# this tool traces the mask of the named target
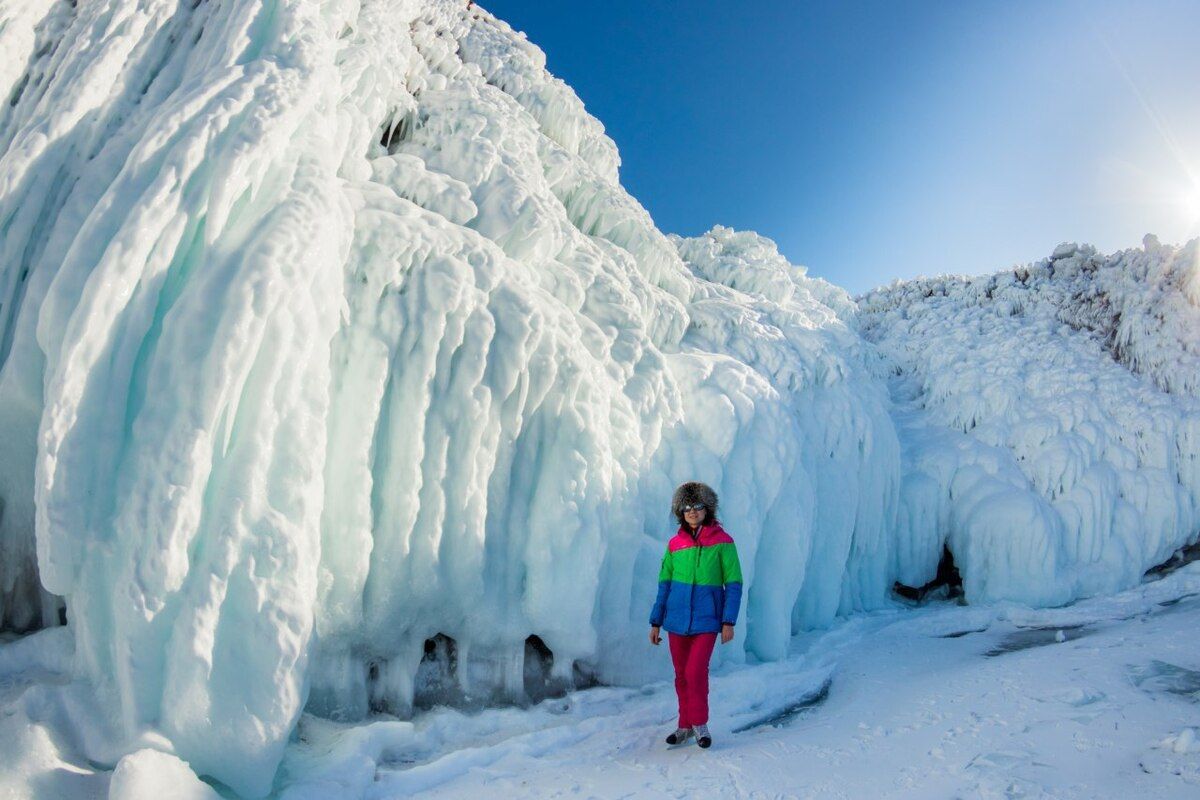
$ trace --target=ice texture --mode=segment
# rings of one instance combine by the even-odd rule
[[[1103,256],[1087,245],[1061,244],[1047,260],[988,276],[922,279],[893,284],[860,298],[862,330],[894,367],[895,415],[905,453],[897,539],[914,554],[924,552],[928,560],[918,574],[899,569],[901,581],[918,584],[936,565],[935,547],[948,540],[971,601],[1014,600],[1046,606],[1133,586],[1146,571],[1196,539],[1200,528],[1200,372],[1200,298],[1194,292],[1200,272],[1200,240],[1181,248],[1164,246],[1148,235],[1143,247]]]
[[[0,254],[0,627],[23,631],[68,622],[77,685],[98,703],[96,732],[80,737],[86,758],[110,766],[126,755],[120,786],[186,766],[244,796],[265,796],[300,713],[357,721],[376,709],[409,716],[425,687],[454,682],[462,698],[524,702],[539,680],[561,687],[582,679],[634,685],[667,675],[668,662],[646,658],[645,621],[670,523],[666,503],[679,481],[706,480],[722,495],[722,519],[738,544],[748,594],[735,639],[715,660],[782,659],[793,634],[853,611],[886,607],[894,580],[919,585],[933,576],[945,541],[954,549],[969,600],[1013,599],[1048,604],[1135,584],[1144,569],[1195,537],[1197,500],[1197,247],[1148,246],[1108,258],[1071,245],[1043,264],[987,278],[907,282],[856,300],[784,259],[767,238],[719,227],[693,239],[665,236],[619,182],[618,150],[568,86],[545,71],[545,55],[501,20],[456,0],[0,2]]]

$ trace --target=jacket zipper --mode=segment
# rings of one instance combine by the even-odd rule
[[[698,529],[695,538],[697,545],[697,557],[695,562],[691,587],[691,595],[688,634],[692,634],[692,627],[694,620],[694,602],[696,582],[702,553],[702,546],[699,542],[700,532]]]

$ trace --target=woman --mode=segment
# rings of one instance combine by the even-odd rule
[[[660,644],[660,627],[668,630],[679,708],[678,728],[665,739],[669,745],[681,744],[694,736],[702,749],[711,746],[711,736],[708,730],[708,667],[718,631],[724,644],[732,641],[742,593],[742,577],[735,544],[716,518],[719,498],[709,486],[698,482],[687,482],[678,487],[672,499],[672,511],[679,522],[679,530],[669,542],[661,566],[657,597],[650,616],[650,642],[655,645]]]

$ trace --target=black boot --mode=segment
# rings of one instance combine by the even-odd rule
[[[688,739],[694,736],[694,729],[690,727],[686,728],[678,728],[666,737],[666,742],[670,745],[676,745],[685,743]]]

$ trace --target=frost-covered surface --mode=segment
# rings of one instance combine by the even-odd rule
[[[526,701],[591,680],[630,687],[667,676],[668,659],[647,657],[645,630],[659,559],[671,526],[665,500],[682,479],[706,480],[723,496],[722,519],[738,543],[748,592],[735,641],[717,650],[717,666],[784,658],[797,632],[832,624],[838,615],[889,607],[893,580],[918,585],[933,576],[944,540],[956,551],[971,601],[1010,598],[1045,604],[1124,587],[1196,533],[1195,245],[1102,257],[1071,247],[989,300],[983,282],[911,282],[858,302],[787,262],[768,239],[719,227],[693,240],[665,236],[619,184],[617,149],[570,88],[546,72],[544,54],[504,23],[457,0],[0,2],[0,257],[0,629],[38,632],[6,648],[47,673],[14,689],[25,709],[8,728],[30,776],[58,768],[58,744],[23,718],[69,734],[73,765],[114,767],[115,794],[155,793],[160,779],[204,797],[188,770],[245,797],[267,793],[304,709],[307,731],[353,724],[380,711],[402,719],[352,729],[347,759],[406,735],[423,753],[462,736],[415,740],[412,711],[446,699],[465,706]],[[287,770],[305,768],[294,746]]]
[[[1028,267],[976,278],[943,277],[899,283],[860,298],[862,329],[892,364],[896,423],[906,452],[897,540],[931,558],[942,541],[948,541],[972,600],[1014,599],[1048,605],[1131,586],[1147,570],[1196,538],[1200,527],[1200,411],[1195,382],[1200,351],[1200,304],[1194,294],[1200,241],[1175,249],[1148,237],[1144,248],[1102,257],[1091,248],[1061,245],[1051,258]],[[901,561],[901,581],[919,583],[923,575],[909,575]]]

